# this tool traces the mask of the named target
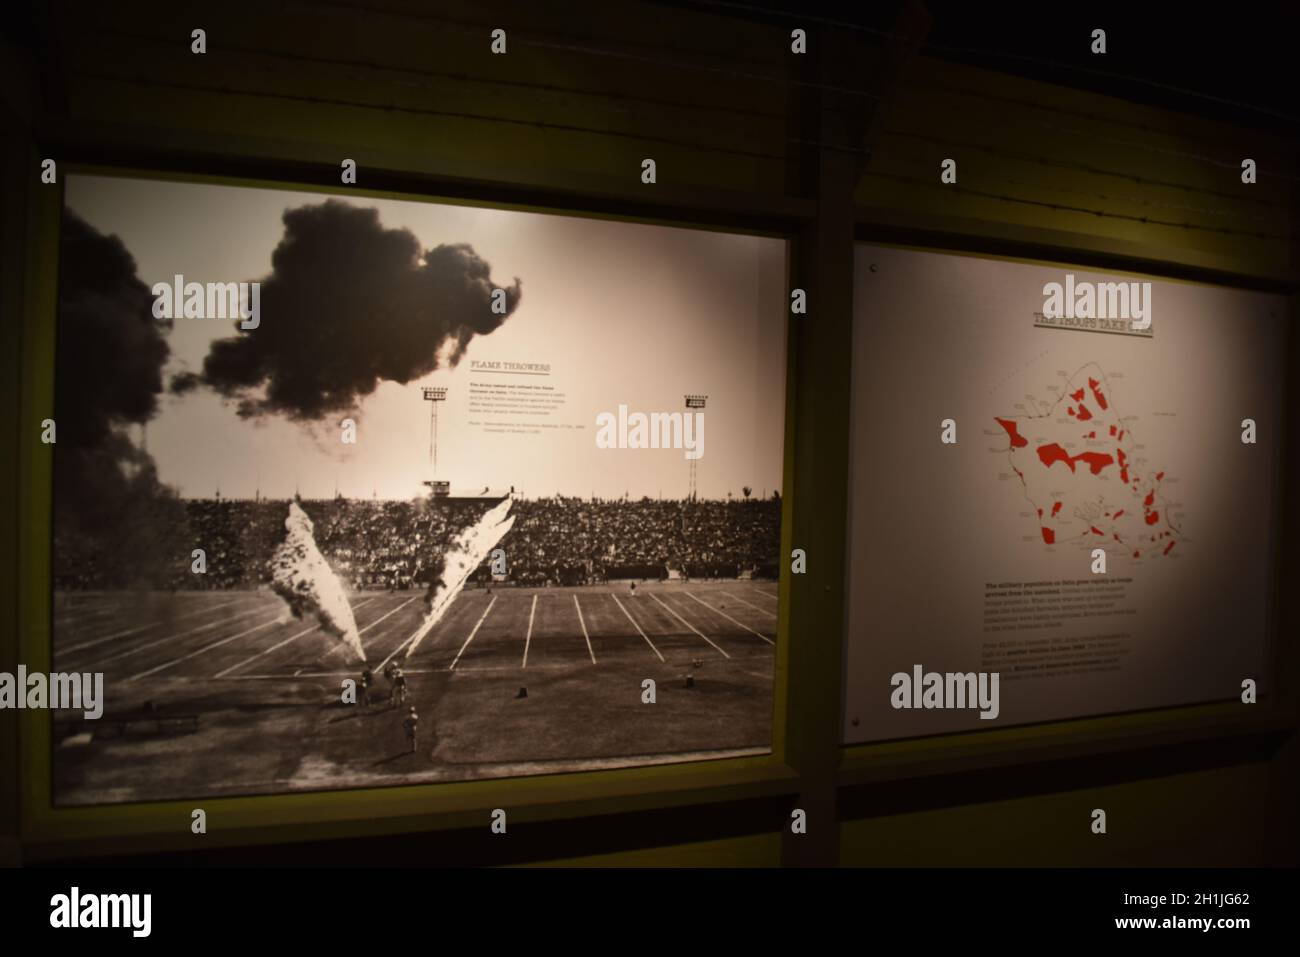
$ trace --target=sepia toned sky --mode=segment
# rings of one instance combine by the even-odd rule
[[[700,496],[721,499],[749,484],[757,496],[780,488],[785,395],[786,249],[783,240],[664,227],[412,201],[344,198],[349,204],[377,208],[382,227],[410,229],[424,251],[442,244],[468,243],[490,266],[494,286],[522,282],[522,301],[498,330],[472,339],[461,362],[404,385],[386,380],[356,405],[357,444],[340,442],[341,413],[317,422],[291,421],[277,413],[246,419],[209,387],[163,397],[146,439],[162,480],[188,497],[236,497],[301,495],[400,498],[422,494],[421,482],[431,477],[429,404],[420,397],[423,386],[447,386],[449,395],[438,411],[438,475],[458,491],[515,488],[526,495],[684,496],[690,467],[681,450],[611,450],[596,448],[596,415],[603,411],[681,411],[685,392],[706,393],[705,454],[697,463]],[[284,233],[284,210],[327,200],[325,194],[79,175],[66,180],[66,205],[99,231],[119,236],[136,261],[139,278],[148,286],[180,274],[189,282],[261,281],[271,273],[271,255]],[[540,434],[497,433],[470,426],[469,383],[547,384],[565,399]],[[169,337],[172,355],[164,373],[200,372],[212,341],[236,334],[230,321],[177,318]],[[472,362],[549,363],[552,373],[545,377],[474,373]],[[262,325],[277,320],[263,309]],[[498,414],[477,419],[522,419]]]

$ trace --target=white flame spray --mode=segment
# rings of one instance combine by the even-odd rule
[[[507,515],[513,503],[513,496],[508,496],[482,516],[477,524],[464,530],[450,543],[444,556],[444,569],[441,579],[434,588],[428,615],[417,630],[409,639],[405,657],[409,659],[423,639],[435,626],[460,593],[469,575],[478,567],[497,544],[513,527],[515,515]]]
[[[293,616],[300,619],[304,613],[315,614],[322,630],[340,639],[345,648],[362,663],[367,662],[352,610],[342,586],[316,545],[313,535],[313,524],[306,512],[295,502],[290,504],[285,526],[288,533],[284,542],[274,552],[269,564],[272,577],[271,588],[287,603]]]

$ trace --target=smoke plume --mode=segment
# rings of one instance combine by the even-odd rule
[[[383,380],[404,384],[434,371],[444,350],[451,366],[457,365],[474,336],[490,334],[519,306],[521,281],[503,289],[505,314],[494,312],[490,266],[467,244],[441,245],[424,252],[410,230],[383,228],[377,210],[333,200],[287,210],[283,216],[285,232],[272,257],[273,272],[262,281],[259,326],[213,342],[201,374],[183,374],[172,381],[173,392],[187,392],[202,382],[238,404],[239,414],[248,418],[276,412],[297,420],[314,420],[353,408]]]
[[[116,425],[147,422],[157,411],[157,397],[163,392],[162,369],[170,353],[165,336],[171,326],[171,320],[153,318],[151,290],[137,277],[135,261],[119,238],[100,234],[70,210],[64,210],[61,240],[57,369],[59,378],[55,407],[59,447],[91,448],[102,444]]]
[[[151,291],[137,275],[135,261],[119,238],[100,233],[67,208],[62,216],[55,393],[54,498],[55,575],[59,585],[162,583],[179,555],[188,556],[185,510],[172,491],[159,483],[152,458],[129,439],[129,427],[146,424],[157,410],[169,348],[165,337],[172,323],[153,317]]]

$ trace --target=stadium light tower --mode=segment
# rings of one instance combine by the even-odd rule
[[[696,498],[698,490],[697,481],[698,475],[697,471],[698,463],[698,458],[689,458],[689,482],[688,499],[693,502]],[[691,414],[690,410],[704,410],[708,395],[700,394],[685,394],[685,406],[688,411],[687,415]]]
[[[431,403],[430,459],[433,470],[433,477],[436,478],[437,470],[437,455],[436,451],[437,431],[437,412],[438,404],[446,399],[447,389],[443,387],[427,387],[423,389],[423,399]]]

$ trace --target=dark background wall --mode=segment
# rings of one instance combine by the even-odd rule
[[[794,272],[818,302],[817,326],[794,333],[795,370],[818,388],[792,399],[794,535],[816,555],[843,555],[852,242],[856,236],[1136,268],[1292,291],[1300,272],[1296,233],[1299,126],[1284,93],[1297,14],[1280,4],[1225,23],[1188,12],[989,10],[948,2],[859,5],[760,3],[294,2],[96,4],[73,1],[17,6],[4,25],[0,301],[6,334],[0,377],[7,409],[1,461],[0,670],[14,670],[18,650],[23,476],[31,461],[21,378],[23,316],[35,307],[29,274],[39,158],[336,185],[341,159],[356,159],[361,187],[790,230],[800,241]],[[616,827],[579,857],[547,838],[533,855],[561,862],[652,864],[1294,864],[1300,857],[1295,810],[1300,789],[1294,710],[1250,728],[1106,725],[1079,745],[1068,733],[973,747],[877,775],[875,753],[841,754],[838,736],[843,581],[834,559],[790,590],[785,668],[791,690],[779,733],[795,773],[788,783],[727,796],[808,807],[815,826],[800,840],[784,834],[780,818],[687,804],[664,828]],[[20,779],[13,773],[0,786],[0,858],[18,856]],[[1294,643],[1297,553],[1285,552],[1282,634]],[[124,847],[27,843],[29,860]],[[1297,657],[1287,644],[1278,687],[1293,708]],[[18,754],[16,715],[0,711],[0,751]],[[1098,840],[1085,827],[1090,807],[1107,807],[1112,831]],[[939,184],[939,162],[958,160],[959,185]],[[1092,28],[1107,29],[1109,54],[1088,53]],[[791,55],[790,29],[808,30],[809,54]],[[507,29],[508,55],[490,54],[489,32]],[[1259,183],[1241,184],[1240,159],[1258,161]],[[207,30],[208,54],[190,54],[190,30]],[[657,160],[658,184],[640,183],[642,158]],[[1296,542],[1296,509],[1288,502],[1288,539]],[[1293,347],[1291,435],[1296,425]],[[815,510],[801,488],[819,491]]]

